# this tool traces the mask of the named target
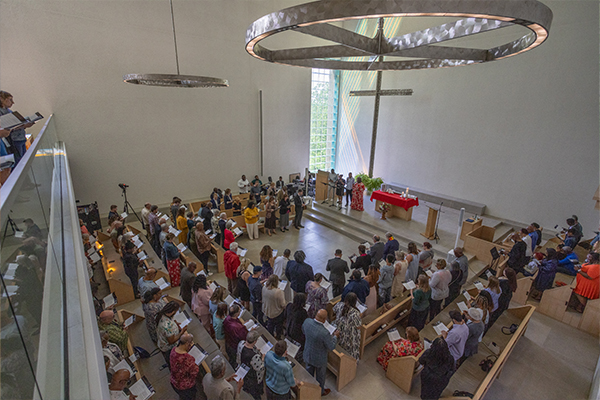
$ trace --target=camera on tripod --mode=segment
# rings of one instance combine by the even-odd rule
[[[117,185],[119,186],[119,187],[124,190],[128,187],[130,186],[122,183],[121,183]]]

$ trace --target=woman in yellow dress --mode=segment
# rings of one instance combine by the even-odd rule
[[[185,216],[185,208],[179,207],[177,214],[176,223],[177,229],[181,231],[181,232],[178,236],[179,243],[184,243],[182,244],[187,245],[187,238],[189,230],[187,223],[187,220]]]

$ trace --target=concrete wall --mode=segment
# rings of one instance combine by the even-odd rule
[[[57,1],[1,0],[0,5],[0,88],[14,94],[16,105],[12,108],[28,115],[36,110],[47,116],[54,112],[60,139],[66,142],[77,197],[83,204],[97,200],[105,213],[110,203],[121,204],[119,182],[130,184],[129,199],[137,208],[147,201],[167,204],[174,195],[188,200],[208,196],[214,186],[234,188],[242,172],[249,177],[260,173],[259,144],[259,90],[263,89],[264,123],[264,178],[302,171],[308,164],[310,102],[310,69],[290,68],[259,61],[249,56],[244,49],[245,30],[256,18],[292,3],[288,1],[260,0],[222,0],[174,1],[175,18],[181,74],[227,78],[230,88],[190,89],[145,87],[122,83],[122,75],[128,73],[176,73],[169,1]]]
[[[598,1],[544,1],[555,13],[548,41],[540,47],[515,57],[482,65],[420,71],[384,72],[382,88],[412,88],[415,94],[410,97],[382,97],[377,148],[374,174],[390,181],[487,204],[489,214],[527,223],[537,221],[549,228],[561,223],[572,214],[578,214],[588,238],[598,226],[598,212],[594,208],[593,195],[599,184],[598,24]],[[360,98],[360,109],[353,124],[366,166],[368,166],[373,108],[373,98]],[[501,35],[495,41],[485,34],[460,44],[483,45],[497,45],[517,38],[515,29],[493,33]],[[422,27],[421,19],[415,22],[405,19],[400,26],[406,33]],[[353,165],[344,164],[340,172],[359,172],[363,166],[359,155]],[[361,89],[374,89],[375,79],[361,79]]]

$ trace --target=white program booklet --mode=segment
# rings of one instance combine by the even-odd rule
[[[129,361],[132,363],[134,363],[139,359],[137,353],[133,353],[133,354],[129,356]]]
[[[236,224],[237,226],[237,222],[232,219],[228,220],[231,221],[232,225],[231,223],[231,228],[233,228]]]
[[[362,315],[367,309],[367,307],[358,301],[357,300],[356,307]]]
[[[128,217],[128,214],[125,212],[124,212],[121,214],[119,215],[124,219]]]
[[[287,286],[287,281],[282,280],[282,281],[279,282],[278,288],[282,290],[285,290]]]
[[[424,340],[423,342],[424,346],[424,350],[428,350],[431,346],[431,342],[429,340],[425,339]]]
[[[179,311],[174,315],[173,320],[175,321],[179,324],[180,328],[183,328],[188,325],[191,321],[191,320],[185,311],[181,312],[182,311]]]
[[[137,256],[139,260],[144,260],[148,258],[145,252],[143,251],[139,251],[141,252],[137,253]]]
[[[381,259],[379,263],[380,267],[382,267],[386,265],[386,260],[382,259]]]
[[[101,260],[101,258],[98,253],[94,252],[91,254],[90,255],[90,260],[94,263],[95,263]]]
[[[415,283],[411,280],[403,284],[403,286],[408,290],[415,289],[416,287]]]
[[[205,277],[207,276],[204,270],[199,271],[196,275],[204,275]]]
[[[488,279],[495,275],[489,270],[488,271],[487,269],[486,274],[488,278]]]
[[[217,235],[216,233],[213,234],[208,237],[211,239],[211,240],[215,238]]]
[[[127,358],[125,358],[113,367],[113,371],[118,371],[122,369],[126,369],[130,373],[130,377],[133,377],[137,371],[129,361]]]
[[[233,233],[237,236],[242,235],[243,233],[243,231],[238,227],[236,227],[233,231]]]
[[[244,257],[247,252],[247,249],[238,248],[237,253],[238,256],[243,257]]]
[[[169,283],[165,281],[165,279],[161,277],[161,278],[155,281],[155,282],[160,289],[163,290],[169,287],[170,284]]]
[[[2,297],[10,297],[15,295],[19,288],[19,286],[15,285],[7,285],[6,288],[6,292],[4,292],[2,293]]]
[[[234,379],[238,382],[245,377],[250,368],[244,364],[241,364],[236,371]]]
[[[134,241],[134,245],[139,249],[140,248],[144,245],[144,242],[142,240],[138,239],[136,240],[138,241]]]
[[[465,290],[463,293],[463,294],[467,301],[471,300],[472,297],[471,296],[468,291]]]
[[[16,263],[9,263],[8,266],[7,270],[4,276],[4,279],[7,280],[14,280],[15,278],[15,273],[19,265]]]
[[[323,278],[320,283],[320,286],[327,290],[328,290],[331,285],[331,283],[324,278]]]
[[[209,286],[210,289],[214,292],[217,288],[218,286],[213,282],[211,282]]]
[[[90,244],[94,244],[97,240],[95,236],[91,235],[89,235],[89,238]]]
[[[473,283],[475,284],[474,285],[478,290],[483,291],[485,288],[483,284],[481,282],[477,281]]]
[[[17,238],[23,238],[24,236],[24,232],[22,231],[15,231],[14,237],[15,236]]]
[[[440,324],[434,325],[434,329],[438,335],[441,335],[443,331],[448,331],[448,328],[442,323],[438,323]]]
[[[279,250],[276,249],[272,250],[272,257],[275,258],[277,256],[278,252],[278,251]]]
[[[328,330],[330,334],[333,334],[335,332],[336,328],[336,327],[332,325],[327,321],[325,321],[323,325]]]
[[[299,346],[293,343],[289,340],[286,338],[285,340],[287,344],[287,353],[293,358],[295,358],[296,355],[299,350]]]
[[[183,243],[179,243],[177,246],[177,247],[180,252],[184,252],[187,248]]]
[[[195,361],[195,362],[198,366],[208,355],[202,348],[197,345],[199,344],[194,344],[194,345],[188,353],[189,354],[194,357]]]
[[[213,229],[209,229],[205,231],[205,234],[208,235],[212,230]]]
[[[428,276],[431,278],[433,276],[433,272],[430,270],[427,270],[425,271],[427,275]]]
[[[254,321],[254,320],[251,319],[244,323],[244,325],[246,328],[246,329],[250,331],[251,330],[258,326],[257,325]]]
[[[270,342],[266,340],[261,336],[257,341],[256,346],[261,352],[264,356],[265,355],[271,350],[273,346]]]
[[[124,326],[125,328],[131,325],[136,319],[136,315],[132,315],[124,321]]]
[[[155,394],[153,387],[149,385],[149,383],[145,381],[145,377],[141,379],[137,380],[134,384],[129,387],[129,391],[135,396],[136,400],[146,400]]]
[[[305,304],[304,308],[307,312],[309,310],[310,306],[310,304]]]
[[[371,246],[369,242],[364,242],[363,244],[368,252],[368,249],[369,251]]]
[[[401,337],[397,329],[395,328],[394,328],[387,331],[387,334],[390,341],[396,341],[401,339]]]
[[[457,303],[457,305],[459,308],[461,312],[469,311],[467,310],[469,309],[468,307],[465,302],[460,301],[462,302]]]
[[[232,306],[231,305],[235,299],[230,295],[228,295],[225,299],[224,301],[226,302],[228,306]]]
[[[112,293],[103,298],[104,306],[106,308],[107,308],[115,304],[116,304],[116,299],[114,293]]]

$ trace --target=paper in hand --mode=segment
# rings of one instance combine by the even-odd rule
[[[94,263],[95,263],[101,260],[101,258],[98,253],[94,252],[91,254],[90,255],[90,260]]]
[[[324,327],[328,330],[330,334],[333,334],[335,332],[336,328],[336,327],[332,325],[327,321],[326,320],[323,324]]]
[[[238,382],[245,377],[250,368],[245,365],[246,364],[241,364],[238,368],[235,373],[234,379]]]
[[[397,329],[395,328],[394,328],[387,331],[387,334],[390,341],[396,341],[401,339],[401,337]]]
[[[285,290],[287,286],[287,281],[282,280],[282,281],[279,282],[278,288],[282,290]]]
[[[130,393],[134,396],[136,400],[146,400],[150,398],[155,393],[153,388],[146,382],[144,378],[138,380],[132,385],[129,388]]]
[[[286,338],[285,337],[285,341],[287,344],[287,352],[293,359],[296,356],[299,349],[299,346],[293,343],[289,340]]]
[[[237,253],[238,256],[243,257],[244,257],[247,252],[247,249],[238,248]]]
[[[367,307],[358,301],[357,300],[356,306],[359,312],[362,314],[367,310]]]
[[[485,288],[481,282],[477,281],[475,283],[474,281],[474,285],[479,291],[483,291]]]
[[[427,275],[428,276],[431,278],[433,276],[433,272],[430,270],[427,270],[425,271]]]
[[[179,243],[177,246],[178,250],[183,253],[187,248],[183,243]]]
[[[469,309],[468,307],[465,302],[460,301],[462,302],[457,303],[457,305],[459,308],[461,312],[469,311],[467,310]]]
[[[465,290],[463,293],[463,294],[467,301],[471,300],[472,297],[471,296],[468,291]]]
[[[117,303],[114,295],[114,293],[112,293],[103,298],[104,307],[107,308]]]
[[[188,353],[189,354],[194,357],[196,365],[199,365],[208,355],[202,348],[197,345],[199,344],[194,344],[194,346],[192,347]]]
[[[24,236],[24,232],[22,231],[15,231],[14,236],[17,238],[23,238]]]
[[[416,287],[415,283],[411,280],[403,284],[403,286],[408,290],[415,289]]]
[[[123,219],[127,218],[128,214],[125,212],[124,212],[121,214],[120,215]]]
[[[233,304],[234,298],[230,295],[228,295],[225,299],[224,301],[226,302],[228,306],[231,306],[232,302]]]
[[[165,279],[161,277],[161,278],[155,281],[155,282],[160,289],[163,290],[169,287],[169,283],[165,281]]]
[[[438,323],[440,324],[434,325],[434,330],[436,331],[437,335],[441,335],[443,331],[448,331],[448,328],[442,323]]]

